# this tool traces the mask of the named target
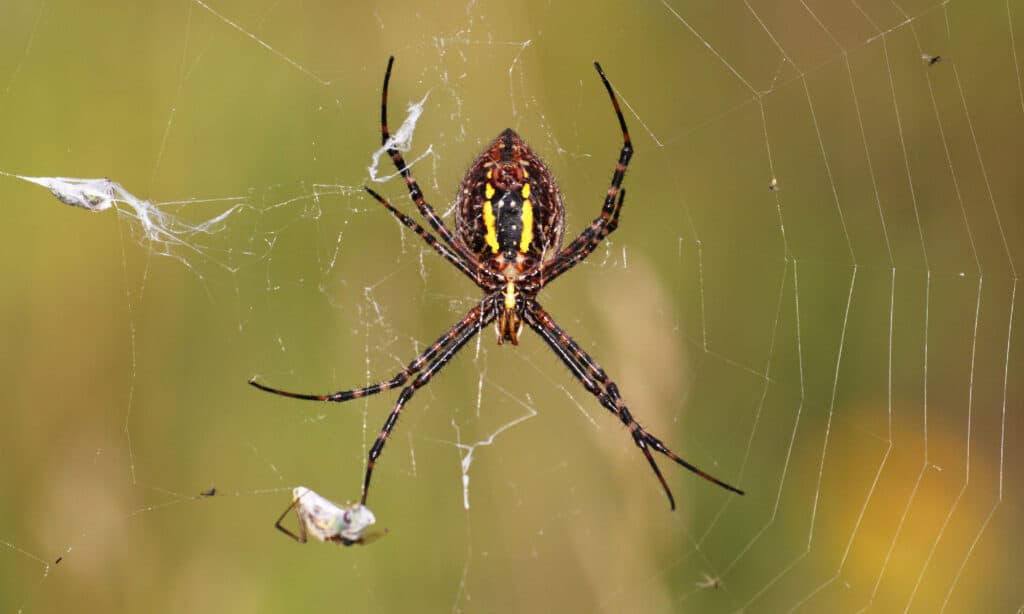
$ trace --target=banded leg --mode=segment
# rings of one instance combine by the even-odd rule
[[[607,222],[604,217],[595,218],[590,225],[575,239],[550,261],[528,276],[529,287],[538,290],[572,268],[591,254],[604,239],[618,228],[619,216],[626,192],[624,188],[618,192],[618,200]]]
[[[479,286],[483,276],[495,277],[494,273],[486,270],[478,263],[467,263],[463,256],[446,245],[441,243],[432,235],[414,220],[394,207],[389,201],[368,187],[364,187],[365,191],[391,212],[401,223],[412,230],[447,261],[456,267]]]
[[[464,251],[456,241],[452,234],[430,204],[426,201],[418,184],[412,174],[401,153],[393,144],[389,145],[388,141],[391,137],[388,127],[387,114],[387,104],[389,83],[394,60],[394,56],[390,56],[388,62],[382,90],[381,116],[382,144],[391,158],[396,168],[406,182],[409,193],[417,208],[431,226],[448,245],[460,253]]]
[[[308,536],[306,526],[297,510],[297,506],[301,501],[297,498],[292,501],[290,506],[282,513],[275,523],[275,528],[284,533],[300,544],[306,544]],[[296,509],[296,515],[298,519],[299,535],[294,534],[281,523],[289,513]]]
[[[468,312],[464,317],[447,331],[403,369],[389,380],[361,388],[331,393],[323,395],[291,392],[271,387],[258,382],[255,377],[249,379],[249,384],[261,390],[287,397],[305,400],[342,402],[380,393],[400,386],[432,361],[435,357],[468,331],[477,331],[486,324],[480,320],[488,318],[487,314],[492,311],[489,299],[485,299]]]
[[[634,151],[626,123],[616,96],[600,64],[595,61],[594,65],[610,97],[623,137],[623,143],[610,185],[603,204],[600,216],[575,240],[559,252],[552,260],[553,267],[547,268],[543,273],[543,284],[548,283],[586,258],[606,236],[616,229],[624,195],[620,193],[625,173]]]
[[[362,491],[361,504],[365,505],[373,469],[376,461],[379,457],[399,417],[404,406],[414,394],[416,390],[424,386],[431,381],[461,348],[469,341],[484,327],[490,324],[497,317],[498,310],[491,308],[486,308],[478,318],[478,323],[461,331],[458,336],[452,338],[452,342],[425,367],[410,384],[403,388],[395,405],[384,424],[380,433],[376,439],[369,452]],[[485,299],[480,305],[491,304],[489,299]]]
[[[586,389],[598,399],[602,406],[618,417],[629,430],[634,442],[644,455],[667,495],[671,508],[675,509],[674,498],[656,462],[650,452],[651,448],[708,481],[728,490],[743,495],[743,491],[718,479],[685,460],[673,452],[632,417],[617,388],[604,371],[551,317],[536,301],[530,301],[525,305],[524,318],[528,325],[543,338]]]

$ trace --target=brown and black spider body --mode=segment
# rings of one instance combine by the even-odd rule
[[[505,341],[517,344],[522,325],[523,303],[518,284],[556,254],[561,246],[564,224],[564,209],[560,193],[554,179],[544,163],[512,129],[505,129],[477,159],[469,169],[460,187],[455,208],[456,239],[488,273],[481,281],[485,291],[492,294],[501,293],[501,310],[496,323],[499,345]],[[536,293],[525,289],[529,297]]]
[[[460,187],[455,208],[455,225],[458,239],[490,270],[508,276],[519,275],[532,270],[560,249],[564,226],[564,210],[560,192],[547,166],[512,129],[505,129],[477,159],[469,169]]]
[[[371,448],[364,477],[361,503],[365,505],[373,468],[404,407],[417,390],[427,384],[481,329],[495,322],[498,342],[517,344],[524,324],[541,337],[583,386],[625,426],[661,484],[674,510],[675,500],[653,456],[652,449],[711,482],[740,495],[744,492],[702,471],[670,450],[634,419],[614,383],[599,364],[557,324],[535,298],[542,288],[586,258],[617,226],[626,191],[621,187],[633,150],[626,123],[613,90],[598,62],[594,64],[612,103],[624,141],[599,216],[563,249],[564,210],[558,186],[544,163],[512,129],[505,129],[471,165],[459,189],[455,209],[455,234],[430,206],[387,129],[387,95],[393,61],[390,57],[384,79],[381,108],[382,143],[407,186],[411,198],[433,234],[371,189],[365,190],[442,257],[482,289],[484,296],[466,315],[391,379],[361,388],[325,394],[295,393],[273,388],[251,379],[250,384],[262,390],[298,399],[341,402],[401,387],[402,391]]]

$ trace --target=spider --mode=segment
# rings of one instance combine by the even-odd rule
[[[624,139],[600,215],[563,249],[564,212],[561,194],[547,166],[512,129],[503,130],[469,167],[456,195],[454,234],[425,198],[388,129],[387,116],[388,87],[395,57],[388,61],[383,83],[381,102],[382,143],[405,182],[411,199],[434,232],[430,232],[367,186],[364,190],[485,293],[479,303],[409,364],[390,379],[366,387],[321,395],[289,392],[249,379],[250,384],[264,391],[297,399],[342,402],[375,394],[403,386],[396,403],[369,452],[362,488],[361,504],[365,505],[374,467],[403,409],[418,389],[428,384],[479,331],[495,322],[498,344],[518,344],[524,324],[541,337],[584,387],[624,424],[666,493],[671,509],[675,510],[675,499],[653,456],[652,449],[708,481],[742,496],[743,491],[718,479],[678,456],[633,418],[614,383],[599,364],[547,313],[536,298],[540,290],[584,260],[617,226],[626,191],[621,186],[634,149],[619,102],[599,62],[593,63],[612,103]]]

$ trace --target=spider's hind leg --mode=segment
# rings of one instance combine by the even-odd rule
[[[606,409],[618,417],[629,430],[634,442],[644,455],[666,494],[671,506],[675,510],[675,500],[650,450],[652,448],[697,475],[727,490],[742,495],[743,491],[709,474],[690,463],[672,451],[634,419],[623,401],[616,385],[605,372],[551,317],[534,299],[525,304],[524,318],[533,330],[539,334],[588,391],[592,393]]]
[[[478,305],[458,324],[448,331],[445,336],[449,342],[417,376],[413,381],[402,390],[394,407],[369,451],[362,492],[361,503],[365,505],[374,466],[399,418],[403,408],[416,391],[430,382],[466,343],[472,339],[478,331],[492,322],[498,313],[493,309],[489,298],[486,298]]]

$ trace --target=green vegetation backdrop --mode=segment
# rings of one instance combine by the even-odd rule
[[[328,3],[219,0],[127,3],[5,2],[0,9],[0,245],[3,423],[0,429],[0,611],[567,611],[1015,611],[1022,605],[1020,313],[1017,276],[1024,239],[1020,180],[1024,7],[1018,2],[598,2]],[[366,451],[397,396],[393,393],[335,407],[261,394],[245,384],[251,375],[287,389],[329,392],[387,378],[473,305],[477,291],[360,191],[379,140],[379,88],[389,54],[395,54],[391,124],[397,129],[412,103],[427,96],[408,157],[429,198],[446,213],[463,173],[478,151],[503,128],[513,127],[548,161],[566,196],[568,234],[578,233],[597,213],[621,143],[612,111],[591,63],[600,60],[624,102],[636,148],[620,230],[588,262],[541,294],[545,305],[617,381],[635,416],[688,459],[749,492],[740,499],[661,462],[680,507],[673,513],[630,438],[532,334],[518,348],[498,347],[488,330],[410,403],[377,468],[369,504],[390,535],[364,549],[293,543],[271,526],[299,484],[340,502],[358,497]],[[109,177],[184,225],[150,236],[132,207],[94,214],[62,205],[43,189],[12,176]],[[373,186],[412,213],[400,179]]]

